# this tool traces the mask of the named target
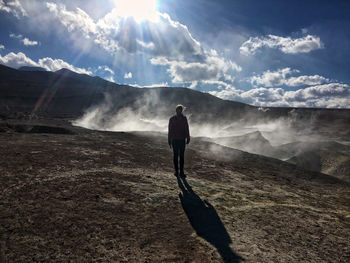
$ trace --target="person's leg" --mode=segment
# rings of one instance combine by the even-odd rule
[[[184,160],[185,144],[185,140],[181,140],[180,142],[179,140],[179,146],[180,162],[180,175],[184,175]]]
[[[173,160],[175,172],[176,176],[178,173],[178,161],[179,151],[179,147],[178,147],[179,145],[177,141],[175,140],[172,141],[173,155]]]

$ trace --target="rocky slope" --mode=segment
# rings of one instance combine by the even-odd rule
[[[203,140],[216,143],[221,145],[248,152],[274,158],[294,164],[304,169],[320,172],[333,176],[348,182],[350,181],[350,146],[333,141],[315,141],[311,142],[307,141],[289,143],[276,146],[272,146],[269,141],[264,137],[260,131],[257,131],[238,136],[222,137],[209,138],[205,137],[200,138]]]
[[[350,180],[350,146],[331,141],[324,141],[320,142],[309,143],[305,142],[294,143],[283,145],[279,147],[283,151],[293,155],[290,159],[287,160],[287,161],[296,165],[303,168],[328,174],[349,182]]]
[[[221,137],[209,138],[202,138],[205,140],[211,141],[221,145],[248,152],[262,155],[274,157],[276,150],[264,136],[258,131],[253,132],[238,136]]]
[[[92,131],[72,126],[62,121],[42,121],[36,123],[10,122],[3,124],[0,134],[0,242],[0,262],[24,262],[35,261],[66,262],[70,261],[115,262],[241,262],[348,262],[350,251],[350,187],[348,183],[317,172],[306,171],[291,164],[274,159],[243,152],[194,138],[186,150],[186,181],[172,175],[171,152],[166,142],[166,136],[160,133],[117,133]]]

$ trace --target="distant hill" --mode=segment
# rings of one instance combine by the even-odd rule
[[[222,100],[209,94],[185,88],[138,88],[125,85],[119,85],[99,78],[73,72],[67,69],[62,69],[56,72],[38,71],[27,71],[17,70],[1,65],[0,66],[0,111],[6,111],[6,109],[23,112],[27,114],[31,112],[40,99],[40,106],[35,113],[47,116],[58,117],[68,117],[75,118],[81,116],[86,109],[104,102],[106,95],[111,102],[111,106],[107,112],[112,114],[124,108],[128,108],[137,111],[142,108],[144,114],[150,117],[155,116],[167,116],[173,114],[175,106],[180,103],[184,104],[188,107],[187,114],[193,116],[193,121],[211,121],[227,118],[236,119],[242,116],[248,110],[257,111],[257,108],[242,103]]]
[[[41,67],[33,67],[27,66],[23,66],[19,68],[18,69],[18,70],[23,71],[45,71],[47,70]]]
[[[162,118],[166,119],[173,114],[175,106],[180,103],[187,107],[186,114],[190,118],[192,123],[219,125],[227,125],[235,121],[255,123],[282,117],[288,117],[305,122],[316,121],[333,123],[335,121],[350,122],[350,110],[303,109],[281,108],[271,108],[267,111],[261,111],[256,107],[239,102],[224,100],[206,93],[186,88],[165,87],[153,88],[138,88],[125,85],[119,85],[105,80],[101,78],[73,72],[67,69],[62,69],[55,72],[40,71],[17,70],[0,64],[0,114],[5,117],[17,112],[26,115],[33,113],[39,116],[67,118],[76,118],[80,116],[87,110],[99,105],[104,104],[103,110],[106,115],[99,121],[108,123],[110,118],[121,110],[135,112],[139,115],[149,119]]]
[[[122,89],[123,86],[110,83],[99,78],[82,74],[78,74],[68,70],[61,70],[56,72],[40,71],[23,71],[17,70],[1,65],[0,66],[0,112],[20,112],[26,115],[31,113],[35,108],[37,115],[52,117],[62,117],[75,118],[81,115],[89,107],[102,101],[104,97],[104,92],[110,88],[118,88]]]

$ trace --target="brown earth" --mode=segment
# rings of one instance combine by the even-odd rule
[[[320,173],[307,171],[285,162],[224,147],[194,138],[186,151],[187,180],[181,180],[172,175],[171,152],[167,144],[165,135],[156,133],[117,133],[92,131],[70,126],[67,122],[50,120],[36,123],[3,123],[0,130],[0,262],[224,262],[316,262],[350,262],[350,184]]]

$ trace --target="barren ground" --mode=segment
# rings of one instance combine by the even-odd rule
[[[186,152],[186,162],[187,180],[180,180],[172,174],[171,151],[168,147],[165,135],[153,133],[117,133],[92,131],[74,127],[63,121],[41,121],[41,125],[30,131],[31,125],[23,127],[16,123],[2,124],[0,136],[0,262],[91,262],[238,262],[242,260],[249,262],[350,262],[350,184],[320,173],[306,171],[284,162],[223,147],[193,138]],[[62,127],[50,129],[44,126]]]

